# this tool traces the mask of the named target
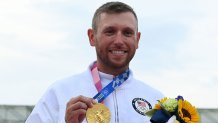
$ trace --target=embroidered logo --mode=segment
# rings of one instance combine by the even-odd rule
[[[144,115],[145,115],[144,112],[150,109],[152,109],[152,107],[150,103],[144,99],[142,98],[134,98],[132,101],[132,105],[136,112],[137,111],[139,114]]]

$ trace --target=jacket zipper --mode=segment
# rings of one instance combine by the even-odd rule
[[[118,106],[116,94],[116,89],[113,94],[114,105],[115,113],[115,123],[119,123],[119,115],[118,110],[119,112],[118,107]]]

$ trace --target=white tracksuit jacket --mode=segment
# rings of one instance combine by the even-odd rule
[[[75,75],[65,79],[55,82],[47,91],[44,95],[35,106],[32,112],[26,121],[26,123],[65,123],[65,115],[66,105],[69,100],[74,97],[81,95],[89,97],[94,97],[98,93],[96,88],[93,83],[93,80],[89,66],[89,69],[81,74]],[[153,109],[154,104],[156,104],[159,99],[163,98],[163,95],[158,91],[146,84],[140,81],[133,78],[132,72],[130,69],[130,75],[128,79],[119,87],[104,100],[104,104],[110,109],[111,115],[111,119],[110,123],[150,123],[149,118],[139,113],[142,110],[148,110],[151,105]],[[108,83],[112,81],[113,76],[108,74],[100,73],[100,76],[103,87],[105,87]],[[85,119],[82,123],[86,123]]]

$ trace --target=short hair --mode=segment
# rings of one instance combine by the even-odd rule
[[[100,17],[101,14],[104,13],[112,14],[116,13],[131,12],[134,16],[137,22],[137,29],[138,27],[138,21],[137,16],[133,9],[133,8],[126,4],[121,2],[108,2],[104,4],[97,9],[94,14],[92,21],[92,27],[95,32],[97,32],[97,22]]]

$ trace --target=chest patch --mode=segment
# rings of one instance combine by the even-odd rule
[[[137,112],[142,115],[145,115],[144,112],[150,109],[152,109],[152,107],[150,103],[146,100],[142,98],[134,98],[132,101],[132,105],[136,112]]]

